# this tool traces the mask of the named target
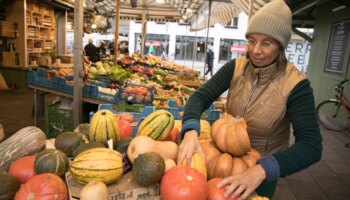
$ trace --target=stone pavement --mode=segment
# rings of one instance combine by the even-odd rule
[[[335,132],[326,130],[321,127],[321,133],[323,137],[324,144],[322,160],[305,170],[280,180],[273,200],[324,200],[328,199],[337,200],[350,200],[350,148],[346,148],[345,144],[350,142],[350,132]],[[18,90],[0,91],[0,122],[3,126],[7,137],[18,130],[26,126],[33,125],[34,122],[32,116],[33,91],[25,89],[16,89]],[[47,93],[44,104],[48,105],[56,97]],[[38,126],[44,130],[44,121],[42,117],[39,121]]]

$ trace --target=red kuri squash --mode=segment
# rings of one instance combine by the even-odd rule
[[[224,195],[225,191],[225,187],[219,188],[216,187],[217,184],[222,181],[222,178],[214,178],[209,181],[208,182],[208,200],[233,200],[235,199],[231,197],[225,198]]]
[[[13,175],[21,185],[25,183],[32,177],[36,175],[34,164],[35,158],[35,156],[25,156],[17,160],[10,166],[9,170],[9,174]]]
[[[206,200],[208,196],[207,183],[204,177],[201,173],[196,170],[186,166],[176,166],[167,171],[164,175],[161,181],[160,189],[161,195],[163,200],[187,200],[191,199],[200,200]]]
[[[38,200],[43,199],[68,200],[68,191],[66,186],[63,180],[58,176],[54,174],[50,173],[44,173],[33,177],[27,181],[24,185],[22,185],[20,189],[16,194],[14,200],[17,200],[36,199]]]

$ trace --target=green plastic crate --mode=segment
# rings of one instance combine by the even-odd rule
[[[118,107],[117,111],[120,112],[132,112],[141,113],[143,110],[145,106],[141,104],[134,104],[123,101],[119,101],[121,102],[118,102]]]
[[[53,138],[55,138],[60,132],[69,131],[73,131],[74,129],[74,115],[73,110],[63,109],[58,108],[55,106],[46,106],[45,111],[45,132],[48,139]]]

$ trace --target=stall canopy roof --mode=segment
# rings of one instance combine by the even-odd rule
[[[249,9],[252,1],[252,15],[259,9],[267,3],[274,0],[220,0],[216,1],[212,0],[211,13],[209,24],[211,26],[218,23],[224,26],[240,13],[242,11],[249,15]],[[350,7],[350,0],[285,0],[291,9],[293,14],[293,29],[300,28],[313,28],[315,19],[316,6],[326,2],[332,2],[336,5],[341,6]],[[204,14],[209,12],[209,8],[208,1],[206,1],[201,10],[199,15],[195,16],[191,21],[191,31],[201,30],[208,27],[208,22],[209,18]]]
[[[178,22],[181,20],[185,21],[192,18],[198,11],[206,0],[135,0],[136,4],[132,4],[133,0],[120,0],[120,16],[122,19],[137,20],[141,20],[142,18],[143,12],[145,12],[147,21],[174,22]],[[99,15],[103,15],[106,17],[116,16],[116,0],[85,0],[85,11],[94,14]],[[63,1],[71,4],[72,5],[74,4],[74,0],[52,0],[55,1]]]
[[[141,20],[143,12],[145,12],[147,21],[174,22],[184,21],[191,23],[191,30],[202,30],[208,26],[209,14],[209,0],[136,0],[138,6],[134,7],[130,4],[133,0],[120,0],[120,16],[122,19]],[[250,2],[253,2],[253,9],[252,13],[254,13],[265,4],[273,0],[211,0],[210,26],[217,23],[225,25],[235,17],[242,11],[249,15]],[[313,28],[315,18],[316,6],[326,2],[331,2],[338,6],[343,6],[350,7],[350,0],[285,0],[292,10],[293,16],[293,28]],[[86,8],[85,6],[86,11],[95,14],[103,15],[106,17],[114,16],[116,13],[116,0],[85,0]],[[48,0],[46,1],[67,2],[73,5],[74,0]]]

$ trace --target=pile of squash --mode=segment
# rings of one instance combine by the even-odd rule
[[[48,199],[68,199],[68,192],[66,184],[61,177],[68,169],[68,158],[62,151],[53,149],[45,149],[46,141],[45,133],[37,127],[30,126],[21,129],[15,133],[9,138],[0,143],[0,178],[2,181],[0,189],[0,195],[1,199],[17,200],[28,199],[39,199],[44,197]]]
[[[121,130],[115,115],[110,110],[101,110],[95,113],[91,121],[88,134],[69,132],[60,133],[55,140],[55,149],[45,149],[46,139],[45,134],[39,129],[35,127],[27,127],[21,130],[6,140],[0,143],[0,172],[0,179],[5,180],[5,184],[0,188],[0,197],[4,196],[8,199],[26,199],[30,196],[34,195],[39,197],[45,193],[63,200],[68,199],[67,187],[62,178],[68,170],[76,181],[84,185],[80,196],[81,200],[94,198],[103,200],[108,199],[108,192],[107,185],[118,181],[126,173],[132,170],[133,180],[140,187],[150,186],[160,183],[160,190],[162,199],[215,199],[223,196],[224,188],[217,189],[216,185],[222,178],[240,173],[253,166],[260,157],[259,153],[251,148],[246,128],[247,124],[244,119],[236,118],[226,115],[217,120],[212,126],[206,121],[201,121],[200,143],[205,155],[204,159],[198,151],[191,157],[191,163],[186,163],[176,164],[179,148],[179,132],[181,128],[181,122],[174,119],[172,115],[166,110],[157,110],[143,120],[135,137],[129,137],[121,138]]]

